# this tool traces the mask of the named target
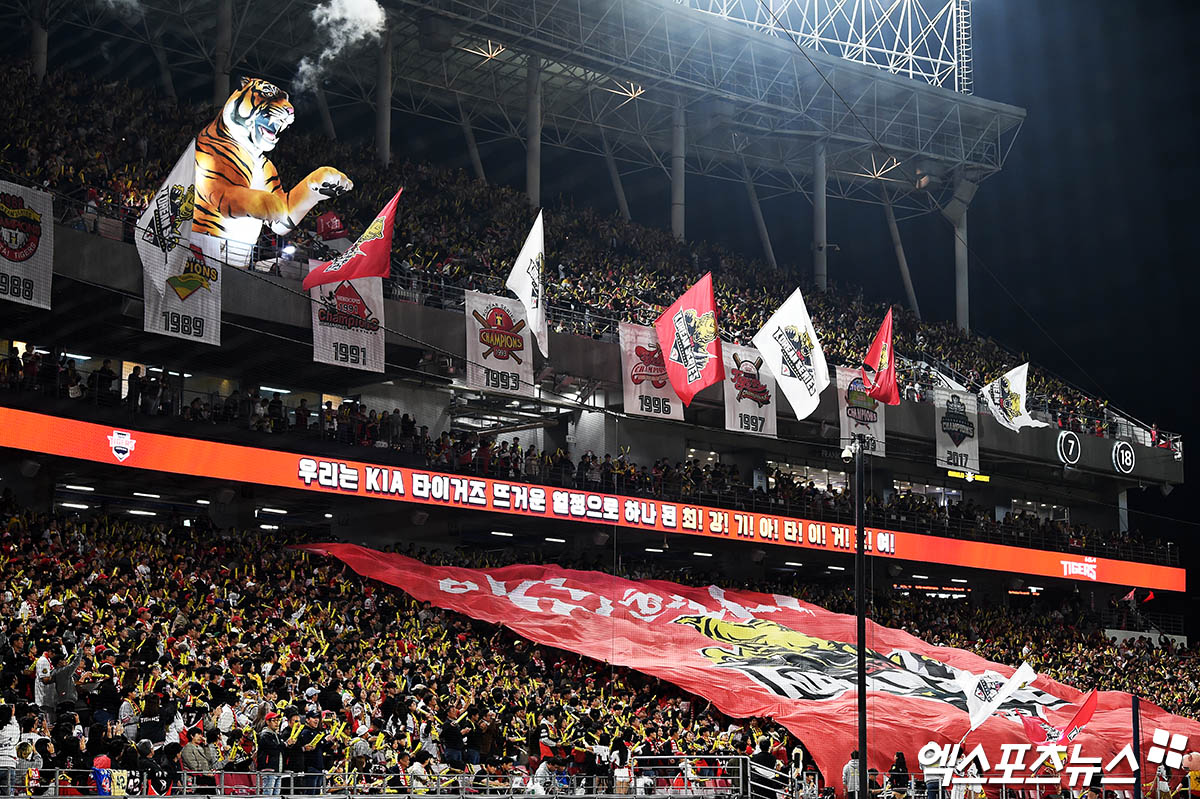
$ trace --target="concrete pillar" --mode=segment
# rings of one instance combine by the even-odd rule
[[[965,208],[962,213],[954,222],[955,250],[955,284],[956,316],[957,326],[965,333],[970,333],[969,308],[968,240],[967,215]]]
[[[321,119],[325,137],[331,141],[336,141],[337,134],[327,100],[322,87],[318,84],[315,88],[316,101]]]
[[[486,184],[486,178],[479,151],[470,120],[465,111],[460,107],[460,121],[473,171],[477,180]]]
[[[31,37],[30,42],[31,56],[31,71],[35,79],[39,83],[43,80],[47,69],[48,39],[48,23],[45,13],[45,1],[39,5],[41,13],[35,13],[31,21]]]
[[[616,198],[619,212],[623,219],[627,221],[631,220],[631,215],[618,168],[607,140],[602,131],[601,135],[605,161]]]
[[[686,113],[682,97],[678,97],[674,108],[671,162],[671,230],[678,240],[685,240],[685,164],[686,142]]]
[[[920,315],[919,307],[908,266],[905,253],[892,206],[885,192],[884,197],[884,209],[887,222],[910,309],[919,319]]]
[[[978,188],[978,183],[959,173],[955,178],[953,196],[942,210],[943,215],[953,224],[955,241],[955,272],[956,320],[960,329],[965,332],[970,332],[969,313],[968,263],[967,210]]]
[[[826,202],[827,175],[825,141],[817,142],[814,154],[813,181],[813,239],[814,261],[814,281],[817,288],[822,292],[827,289],[827,225]]]
[[[531,207],[537,208],[541,206],[540,195],[540,162],[542,119],[541,101],[542,97],[540,74],[540,56],[530,54],[527,58],[526,83],[527,114],[526,159],[526,191]]]
[[[159,69],[160,82],[164,93],[173,103],[177,102],[177,96],[168,59],[159,37],[155,36],[150,44]]]
[[[762,214],[754,183],[747,167],[743,162],[743,176],[752,213],[766,260],[772,269],[777,269],[777,264],[766,224]]]
[[[216,19],[216,33],[214,57],[213,106],[221,109],[231,93],[230,80],[232,41],[233,37],[233,0],[218,0]]]
[[[392,77],[392,35],[390,29],[383,34],[378,55],[378,70],[376,90],[376,131],[375,140],[377,161],[382,167],[390,166],[391,156],[390,148],[393,82]]]

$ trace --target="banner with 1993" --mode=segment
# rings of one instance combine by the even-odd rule
[[[517,300],[467,290],[465,314],[466,337],[467,383],[471,387],[489,391],[531,397],[535,396],[533,381],[533,348],[528,345],[531,336],[524,308]]]

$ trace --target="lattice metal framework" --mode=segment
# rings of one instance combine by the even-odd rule
[[[965,0],[934,0],[947,5],[918,13],[918,0],[895,0],[890,5],[860,0],[770,0],[788,13],[786,24],[809,34],[807,59],[788,37],[767,34],[763,20],[748,19],[755,0],[686,0],[695,8],[669,0],[384,0],[393,30],[393,105],[396,110],[457,124],[465,114],[481,140],[525,138],[525,64],[529,53],[541,57],[543,81],[543,139],[547,144],[601,156],[608,147],[624,172],[648,168],[669,171],[673,104],[681,96],[688,110],[687,172],[740,182],[748,170],[762,199],[797,193],[810,195],[814,147],[825,142],[831,197],[878,203],[885,192],[901,217],[937,210],[949,198],[956,175],[977,182],[1000,170],[1024,119],[1024,110],[932,84],[965,77],[961,68]],[[51,39],[71,53],[96,49],[96,33],[141,42],[179,68],[211,75],[215,21],[213,0],[143,0],[141,15],[118,15],[96,0],[65,5]],[[309,16],[316,0],[235,0],[233,59],[234,71],[259,73],[289,85],[299,59],[319,45]],[[376,52],[364,46],[344,56],[327,74],[324,87],[331,107],[374,105]],[[861,47],[846,45],[831,56],[833,24],[804,26],[801,11],[808,3],[841,8],[844,19],[859,26]],[[881,64],[863,62],[882,53],[883,19],[896,47],[896,31],[914,24],[943,44]],[[139,63],[138,49],[118,47],[120,58]],[[728,18],[735,5],[746,12],[741,22]]]
[[[940,4],[913,0],[768,0],[679,0],[682,5],[727,20],[745,25],[768,36],[790,36],[804,46],[889,72],[968,94],[972,92],[970,73],[970,0],[946,0]]]

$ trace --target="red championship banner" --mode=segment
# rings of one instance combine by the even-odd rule
[[[829,783],[838,786],[850,751],[857,747],[855,619],[788,596],[708,587],[691,587],[664,581],[632,581],[600,573],[529,564],[487,569],[428,566],[414,559],[347,544],[316,544],[300,548],[338,558],[359,574],[399,588],[416,599],[505,627],[530,640],[658,677],[711,701],[721,712],[734,717],[769,716],[801,738]],[[868,622],[869,766],[885,772],[897,751],[904,751],[912,768],[926,747],[953,747],[970,729],[966,686],[998,686],[1015,671],[964,650],[933,646],[907,633]],[[1002,744],[1028,744],[1020,715],[1033,714],[1059,724],[1073,717],[1086,696],[1080,691],[1042,676],[1018,690],[965,739],[963,754],[981,744],[989,765],[1001,762]],[[1102,691],[1090,723],[1074,738],[1084,757],[1099,758],[1105,774],[1128,777],[1130,768],[1117,758],[1130,739],[1130,694]],[[1200,741],[1200,724],[1143,702],[1141,715],[1144,730],[1162,729]]]
[[[750,544],[768,544],[850,555],[854,547],[854,527],[850,525],[643,497],[633,497],[479,477],[171,436],[0,407],[0,447],[88,460],[104,464],[340,495],[408,502],[425,506],[501,513],[527,519],[545,519],[609,525],[655,533],[675,533]],[[1048,577],[1177,591],[1186,590],[1185,569],[867,527],[867,550],[873,556]]]

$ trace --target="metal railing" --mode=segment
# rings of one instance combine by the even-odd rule
[[[690,755],[685,758],[634,758],[628,767],[604,768],[601,774],[569,774],[566,769],[533,773],[511,764],[493,769],[472,765],[461,771],[439,765],[436,770],[418,774],[400,769],[375,766],[364,770],[331,770],[318,772],[214,770],[206,773],[156,765],[153,772],[134,769],[24,769],[13,772],[13,795],[55,797],[95,794],[118,796],[237,796],[241,797],[304,796],[337,797],[398,796],[538,796],[619,797],[655,795],[713,799],[717,797],[739,797],[759,799],[801,799],[798,784],[783,774],[751,764],[745,756]]]
[[[503,278],[487,272],[468,271],[462,279],[449,280],[444,275],[424,273],[393,253],[392,276],[384,280],[386,297],[456,310],[465,304],[464,292],[467,288],[493,293],[504,293]],[[1150,427],[1125,414],[1108,414],[1108,418],[1098,418],[1077,412],[1055,413],[1046,397],[1031,394],[1028,405],[1035,418],[1075,429],[1076,421],[1080,427],[1076,432],[1088,431],[1100,437],[1121,438],[1148,446],[1162,446],[1181,455],[1183,442],[1181,435],[1160,430],[1152,443]],[[131,243],[139,211],[131,207],[88,203],[58,195],[59,221],[88,232]],[[557,285],[551,280],[547,285],[547,316],[553,329],[585,335],[608,341],[617,340],[620,319],[598,310],[561,302]],[[265,244],[261,241],[254,248],[252,262],[287,260],[287,243]],[[337,254],[310,233],[299,230],[292,237],[303,239],[302,245],[310,255],[327,259]],[[980,388],[967,377],[923,351],[917,356],[969,388]],[[629,312],[630,321],[651,325],[660,310],[647,304],[645,309]],[[1089,396],[1085,391],[1059,380],[1083,396]],[[931,401],[932,397],[916,396],[913,401]]]
[[[55,410],[73,415],[100,415],[110,422],[117,418],[133,426],[151,419],[169,419],[179,433],[209,438],[218,429],[238,428],[263,434],[265,441],[275,438],[281,446],[302,446],[304,441],[368,447],[382,454],[396,453],[408,458],[425,458],[431,470],[523,481],[548,486],[696,504],[843,524],[854,524],[853,508],[839,506],[835,494],[791,497],[777,488],[769,493],[742,483],[692,483],[685,470],[663,475],[591,472],[581,479],[574,463],[555,465],[540,459],[532,470],[519,458],[500,468],[495,449],[486,463],[476,450],[457,443],[447,452],[431,458],[414,420],[405,429],[392,412],[384,425],[378,417],[342,414],[319,407],[310,407],[307,414],[283,402],[251,394],[236,397],[181,388],[179,374],[161,370],[151,373],[153,380],[139,384],[113,375],[94,380],[91,373],[77,372],[77,378],[66,379],[67,371],[59,369],[48,377],[13,383],[0,380],[0,397],[5,389],[55,401]],[[1007,524],[990,518],[957,518],[920,509],[867,506],[866,524],[880,528],[1053,551],[1178,566],[1180,552],[1172,541],[1159,546],[1115,538],[1116,533],[1082,533],[1073,529],[1048,529],[1019,520]],[[78,396],[73,396],[70,383],[85,386]],[[804,494],[801,485],[794,486],[795,493]]]

